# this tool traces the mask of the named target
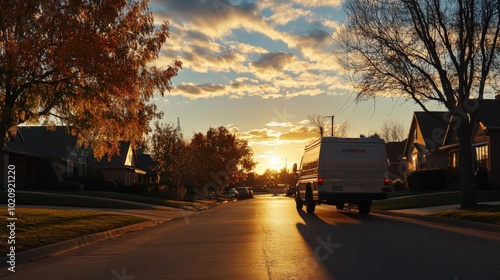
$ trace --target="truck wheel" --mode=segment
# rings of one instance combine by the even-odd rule
[[[314,213],[315,209],[316,203],[313,199],[313,195],[312,190],[310,186],[308,186],[307,188],[306,186],[305,201],[306,209],[307,213]]]
[[[296,205],[296,209],[298,210],[302,210],[304,203],[302,199],[301,199],[299,195],[296,195],[295,199]]]
[[[360,214],[369,214],[371,209],[371,206],[372,202],[370,201],[366,202],[362,202],[358,204],[358,210]]]
[[[336,204],[337,211],[338,210],[343,210],[344,208],[345,203],[340,203]]]

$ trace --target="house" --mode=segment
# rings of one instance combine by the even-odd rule
[[[449,113],[447,112],[433,111],[435,112],[414,112],[408,136],[405,145],[402,158],[408,162],[408,170],[415,170],[437,168],[443,168],[449,166],[448,156],[448,152],[441,149],[446,132],[449,120]]]
[[[153,169],[155,164],[153,159],[151,155],[147,154],[139,154],[137,155],[138,163],[138,167],[146,172],[143,176],[143,182],[152,183],[159,183],[160,179],[160,177],[158,173]]]
[[[474,166],[474,170],[486,170],[488,175],[490,188],[500,189],[500,103],[500,95],[497,95],[495,100],[482,100],[477,116],[476,123],[473,132],[473,144],[472,142]],[[449,154],[449,165],[453,168],[459,168],[459,145],[457,137],[452,128],[448,127],[441,149]]]
[[[15,185],[17,190],[37,190],[37,184],[38,172],[40,164],[41,156],[39,155],[25,143],[21,135],[19,133],[12,139],[6,141],[4,149],[4,174],[8,174],[8,166],[11,165],[15,167],[15,171],[18,176],[15,177]],[[8,177],[4,176],[3,186],[7,186],[8,182]]]
[[[408,162],[402,158],[402,153],[406,144],[406,140],[398,142],[388,142],[384,145],[386,145],[386,152],[390,163],[389,170],[389,177],[394,180],[397,179],[403,179],[406,171],[408,170]]]
[[[4,160],[8,163],[16,166],[16,189],[40,189],[53,188],[65,181],[81,181],[87,176],[88,159],[86,151],[82,145],[78,144],[77,137],[70,134],[68,127],[61,126],[57,126],[49,128],[42,126],[19,126],[15,137],[7,141],[4,149],[5,155]]]
[[[129,186],[139,182],[143,182],[144,178],[142,177],[147,174],[143,169],[139,168],[137,155],[130,142],[125,142],[120,142],[119,154],[113,156],[108,161],[108,156],[106,155],[100,160],[95,159],[90,148],[89,156],[92,167],[98,169],[104,181],[113,181],[118,185]]]

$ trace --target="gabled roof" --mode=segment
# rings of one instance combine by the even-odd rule
[[[488,131],[494,129],[496,130],[500,129],[500,100],[497,99],[493,100],[489,99],[487,100],[482,100],[482,101],[477,113],[477,122],[480,122]],[[443,143],[443,149],[453,148],[458,146],[458,138],[455,131],[454,131],[449,124]],[[476,134],[479,128],[479,124],[476,123],[473,129],[473,133]]]
[[[139,168],[145,171],[146,173],[146,175],[154,175],[158,174],[153,170],[154,164],[153,158],[148,154],[140,154],[136,156],[138,161],[137,163]]]
[[[423,112],[415,112],[415,118],[417,121],[424,139],[427,150],[437,150],[442,144],[443,138],[448,126],[449,118],[449,112],[438,112],[429,112],[431,113]],[[440,138],[436,136],[441,135]]]
[[[99,161],[93,156],[93,152],[91,148],[89,148],[89,152],[90,164],[98,168],[122,168],[126,166],[125,165],[128,153],[131,148],[131,143],[129,142],[121,141],[120,143],[119,154],[112,156],[110,160],[108,160],[108,154],[104,155]],[[135,157],[135,151],[133,156]],[[135,162],[138,160],[135,158]]]
[[[4,152],[7,153],[12,154],[16,154],[33,157],[39,158],[42,157],[38,154],[36,152],[23,142],[8,140],[5,144]]]
[[[404,140],[400,142],[388,142],[384,145],[386,145],[386,152],[390,162],[393,163],[401,162],[404,150],[406,144],[406,140]]]
[[[44,126],[35,126],[29,127],[25,126],[18,127],[18,135],[26,145],[35,153],[41,157],[46,157],[55,158],[59,157],[64,158],[73,151],[77,143],[77,137],[70,134],[67,127],[61,126],[56,126],[54,131],[48,129]]]
[[[500,100],[498,99],[493,100],[489,99],[490,100],[482,100],[477,116],[477,120],[483,124],[488,129],[500,129]]]
[[[414,133],[418,126],[425,142],[425,148],[429,151],[437,151],[441,146],[443,142],[443,138],[446,132],[448,124],[449,118],[448,120],[449,113],[445,111],[433,111],[429,112],[414,112],[413,118],[404,150],[403,156],[407,155],[409,151],[414,145]]]

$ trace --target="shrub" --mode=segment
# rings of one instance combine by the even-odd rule
[[[104,190],[107,191],[117,191],[117,185],[115,181],[111,180],[108,180],[104,182]]]
[[[62,184],[62,190],[73,191],[83,191],[84,189],[84,185],[78,182],[74,181],[64,181]]]
[[[131,193],[135,195],[148,196],[156,196],[158,193],[159,188],[159,184],[157,183],[136,183],[132,185],[131,186]]]
[[[407,190],[408,188],[403,180],[399,179],[397,179],[393,181],[393,186],[395,191],[400,191]]]
[[[409,189],[413,191],[430,191],[441,190],[445,188],[447,183],[446,176],[446,170],[442,169],[429,169],[427,170],[418,170],[407,174],[406,179]]]

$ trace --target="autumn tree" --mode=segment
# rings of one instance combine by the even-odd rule
[[[253,160],[253,151],[248,145],[247,141],[239,139],[228,131],[225,127],[210,128],[205,135],[201,133],[194,134],[190,144],[193,153],[194,161],[191,163],[195,165],[199,173],[197,187],[201,187],[210,182],[216,183],[220,191],[225,187],[240,182],[246,178],[246,174],[252,170],[256,164]]]
[[[153,159],[155,164],[154,168],[157,173],[160,174],[160,183],[165,184],[169,187],[175,188],[180,193],[185,192],[186,186],[191,185],[196,174],[193,174],[193,169],[191,168],[192,154],[187,143],[185,141],[180,126],[175,126],[169,123],[168,124],[164,124],[157,121],[149,141],[149,150]]]
[[[148,0],[69,1],[65,0],[1,0],[0,8],[0,146],[3,147],[7,138],[15,134],[17,125],[24,123],[33,123],[51,126],[58,123],[68,126],[71,134],[78,136],[79,142],[91,144],[97,157],[118,152],[119,140],[135,141],[143,138],[143,134],[148,131],[150,120],[159,115],[155,105],[150,102],[155,93],[163,94],[171,88],[170,79],[176,75],[181,66],[181,62],[175,61],[164,69],[153,65],[169,35],[168,23],[155,24],[152,13],[148,10]]]
[[[499,69],[498,58],[498,36],[500,31],[499,0],[403,0],[399,1],[383,0],[346,0],[344,5],[347,16],[345,24],[334,41],[341,50],[337,55],[341,64],[351,72],[355,87],[358,91],[358,99],[369,98],[378,95],[402,95],[413,100],[427,112],[427,101],[433,101],[445,107],[449,113],[446,117],[438,116],[442,121],[451,121],[450,128],[454,130],[459,139],[460,151],[460,169],[462,198],[461,209],[474,208],[477,204],[474,191],[472,141],[472,133],[478,110],[485,95],[493,93],[497,90]]]
[[[266,169],[264,173],[261,176],[263,180],[268,187],[271,186],[275,185],[279,183],[278,178],[279,174],[277,170],[273,169]]]

